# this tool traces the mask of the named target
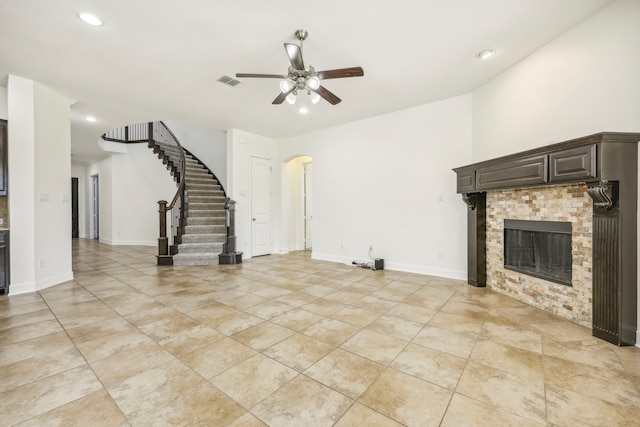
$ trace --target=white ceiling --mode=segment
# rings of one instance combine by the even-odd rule
[[[97,146],[98,136],[110,128],[141,121],[172,119],[223,131],[232,127],[274,138],[282,138],[471,92],[607,4],[612,0],[327,0],[320,2],[281,0],[182,0],[0,0],[0,86],[10,74],[35,80],[78,102],[72,110],[72,151],[75,161],[86,162],[104,155]],[[278,79],[245,79],[234,88],[215,81],[222,75],[235,76],[235,72],[285,74],[289,63],[282,43],[297,42],[293,33],[301,27],[310,33],[304,45],[304,61],[319,70],[363,66],[364,77],[324,81],[323,85],[344,100],[334,107],[322,100],[307,116],[300,116],[291,105],[271,105],[278,92]],[[75,16],[81,11],[92,11],[104,21],[103,27],[89,27]],[[474,55],[487,48],[498,50],[491,60],[479,61]],[[87,114],[99,118],[93,125],[83,119]]]

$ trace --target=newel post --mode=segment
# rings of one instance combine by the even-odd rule
[[[158,202],[159,206],[159,231],[158,246],[157,265],[173,265],[172,256],[169,255],[168,244],[168,240],[166,228],[166,221],[167,201],[162,200]]]
[[[229,198],[228,197],[225,204],[226,216],[226,223],[227,237],[226,242],[223,246],[223,252],[219,254],[219,265],[239,264],[242,263],[242,256],[243,252],[237,252],[236,249],[235,220],[235,208],[236,202]]]

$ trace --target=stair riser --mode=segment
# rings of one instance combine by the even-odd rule
[[[223,209],[226,202],[226,198],[224,197],[201,196],[196,196],[191,193],[189,195],[189,202],[192,203],[215,204],[220,204]]]
[[[207,243],[211,244],[216,243],[226,243],[226,234],[186,234],[182,236],[182,243]]]
[[[218,255],[204,258],[196,257],[192,257],[194,258],[189,257],[181,258],[176,255],[173,258],[173,266],[182,266],[205,265],[219,265]]]
[[[191,199],[189,202],[189,210],[197,210],[216,211],[220,211],[224,212],[224,203],[201,203],[195,202]]]
[[[178,246],[178,253],[183,254],[218,254],[222,252],[222,243],[219,244],[182,244]],[[190,245],[195,245],[191,247]]]
[[[215,224],[213,225],[187,225],[185,228],[185,235],[192,234],[215,234],[226,233],[226,225],[222,224]]]
[[[187,218],[187,226],[194,225],[223,225],[226,219],[222,218],[214,218],[206,217],[198,218],[200,217],[197,217],[193,218]]]

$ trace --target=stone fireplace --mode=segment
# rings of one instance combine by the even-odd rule
[[[592,229],[592,201],[587,192],[586,184],[544,187],[487,192],[486,213],[486,246],[487,286],[497,291],[590,328],[592,321],[592,268],[591,251]],[[569,224],[571,231],[569,235],[570,267],[570,277],[569,286],[552,280],[533,276],[529,273],[515,270],[505,266],[504,229],[505,220],[549,221],[553,224]]]
[[[636,340],[637,314],[637,232],[638,152],[639,133],[617,133],[608,132],[593,135],[454,169],[457,175],[457,189],[468,207],[468,284],[480,287],[487,286],[499,292],[582,325],[591,327],[593,335],[618,345],[634,345]],[[532,248],[546,244],[566,247],[571,253],[560,261],[552,258],[561,256],[551,252],[525,253]],[[567,261],[571,261],[570,274],[561,277],[545,276],[544,268],[552,270]],[[505,221],[509,242],[519,245],[516,254],[509,256],[505,265]],[[535,232],[567,234],[571,237],[536,235]],[[530,230],[529,220],[537,224]],[[555,264],[550,267],[540,264]]]

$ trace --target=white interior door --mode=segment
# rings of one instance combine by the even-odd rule
[[[304,208],[305,230],[305,250],[308,250],[312,248],[312,222],[313,218],[312,201],[312,163],[304,163]]]
[[[252,256],[257,256],[270,254],[271,248],[270,234],[271,224],[270,206],[271,196],[271,160],[257,157],[252,157],[251,161],[252,201],[251,205],[252,217]]]

